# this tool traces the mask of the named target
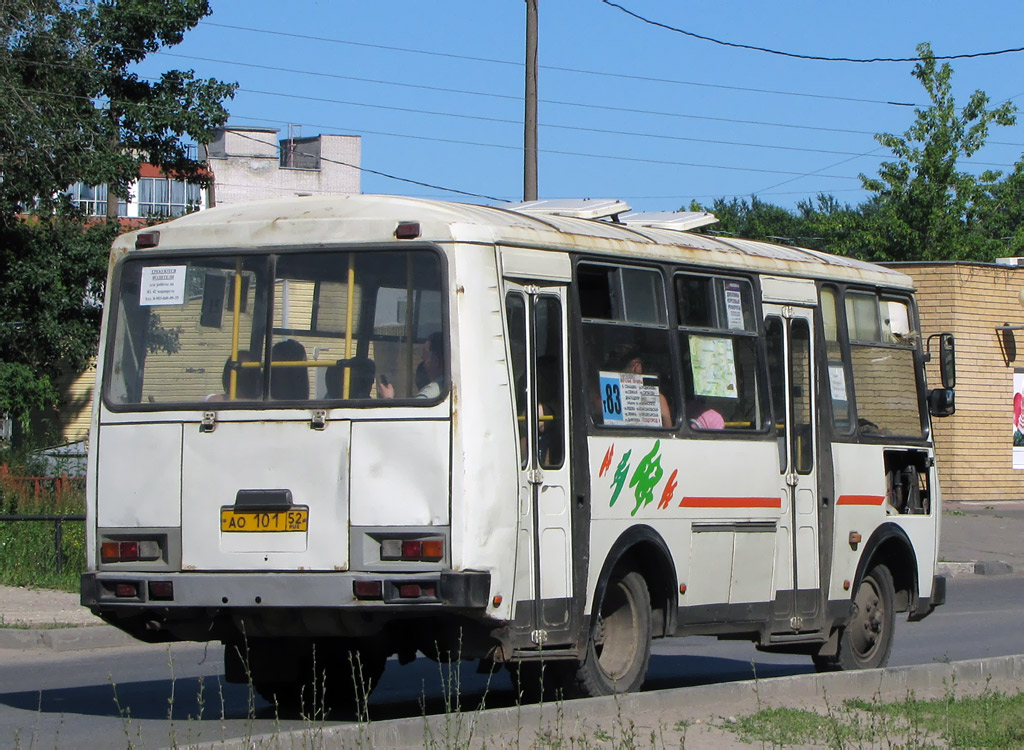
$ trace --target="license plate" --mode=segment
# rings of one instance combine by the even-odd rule
[[[220,522],[222,532],[239,533],[249,532],[254,533],[279,532],[306,532],[308,527],[308,508],[303,507],[286,510],[271,510],[267,511],[253,510],[236,510],[227,506],[221,509]]]

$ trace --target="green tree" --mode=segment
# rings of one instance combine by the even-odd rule
[[[952,90],[952,68],[947,62],[938,67],[928,43],[917,47],[920,58],[912,73],[924,86],[931,101],[930,106],[917,110],[915,122],[903,135],[879,134],[875,139],[893,152],[896,160],[882,163],[877,177],[861,176],[864,188],[875,193],[874,208],[863,236],[865,252],[870,259],[884,261],[968,259],[991,260],[997,246],[981,224],[992,205],[991,191],[996,190],[1001,173],[988,170],[976,176],[957,168],[959,160],[973,156],[985,143],[990,125],[1014,125],[1016,108],[1009,102],[990,108],[987,94],[977,89],[958,113]]]
[[[108,247],[118,227],[87,221],[73,210],[62,193],[73,183],[108,184],[112,194],[125,198],[143,162],[155,164],[173,176],[203,184],[208,181],[201,162],[191,157],[186,141],[207,142],[228,117],[223,102],[232,96],[236,86],[215,80],[198,80],[191,71],[168,71],[155,80],[142,79],[132,68],[149,54],[182,41],[184,33],[211,11],[206,0],[102,0],[85,4],[64,0],[5,0],[0,11],[0,300],[0,409],[24,418],[28,409],[54,402],[53,382],[61,367],[81,367],[95,351]]]

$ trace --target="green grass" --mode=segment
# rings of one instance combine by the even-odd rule
[[[916,700],[912,695],[902,701],[883,703],[879,701],[847,700],[839,709],[829,706],[825,715],[803,709],[781,708],[764,709],[721,726],[738,734],[746,742],[768,744],[772,747],[807,744],[838,750],[865,747],[937,748],[986,748],[990,750],[1017,750],[1024,746],[1024,693],[1009,695],[987,690],[981,696],[956,698],[951,696],[932,700]]]
[[[62,521],[62,541],[63,561],[62,572],[58,575],[54,522],[38,521],[0,521],[0,585],[48,588],[74,592],[79,589],[81,575],[85,567],[85,527],[82,521]],[[59,498],[50,490],[42,492],[38,497],[13,481],[0,483],[0,514],[23,515],[75,515],[84,513],[84,493],[79,490],[66,491]]]

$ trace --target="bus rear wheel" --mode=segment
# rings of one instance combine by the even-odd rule
[[[850,621],[843,629],[840,635],[837,656],[825,659],[816,656],[814,662],[819,671],[882,668],[887,664],[892,649],[895,624],[895,589],[891,573],[885,565],[877,565],[866,574],[859,585],[854,598],[854,614]]]
[[[635,570],[622,575],[614,574],[608,583],[601,601],[595,608],[591,632],[584,657],[577,670],[576,681],[579,691],[588,697],[637,691],[644,683],[650,655],[652,631],[652,617],[650,596],[645,579]]]
[[[261,675],[259,670],[253,669],[252,681],[254,690],[272,705],[287,712],[298,711],[307,717],[322,718],[334,712],[359,712],[383,675],[387,656],[378,649],[363,643],[347,639],[316,639],[303,642],[303,646],[292,650],[291,657],[296,659],[296,678],[283,680],[273,674]]]

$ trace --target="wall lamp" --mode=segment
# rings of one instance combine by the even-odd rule
[[[1003,325],[995,327],[1004,361],[1008,365],[1012,363],[1016,360],[1017,350],[1014,332],[1024,330],[1024,325],[1011,325],[1005,322]]]

